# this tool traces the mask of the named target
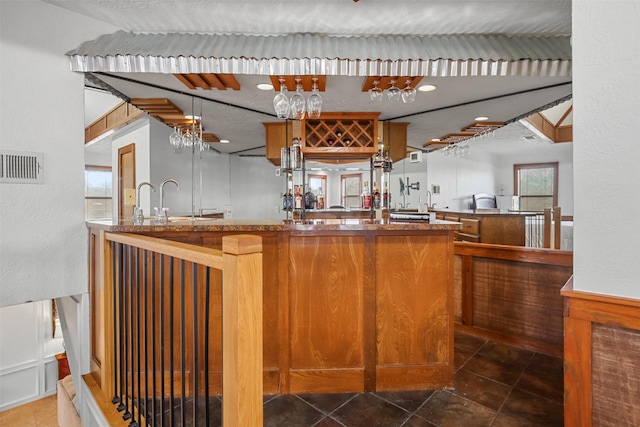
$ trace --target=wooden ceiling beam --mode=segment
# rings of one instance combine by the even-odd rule
[[[326,89],[326,76],[322,75],[317,76],[313,75],[289,76],[272,76],[269,77],[275,92],[280,91],[280,79],[284,79],[288,91],[296,91],[296,78],[300,78],[300,82],[303,91],[310,92],[313,88],[313,78],[317,77],[317,87],[319,92],[324,92]]]
[[[226,89],[240,90],[240,85],[236,78],[231,74],[222,74],[204,73],[198,74],[192,73],[194,74],[174,74],[174,76],[184,84],[188,89],[195,90],[199,88],[205,90],[210,90],[214,88],[220,90],[228,90]]]
[[[391,86],[392,81],[394,86],[400,89],[406,88],[408,80],[410,82],[409,87],[414,88],[422,81],[423,77],[421,76],[370,76],[366,78],[366,79],[362,87],[362,92],[367,92],[375,86],[375,82],[378,81],[377,87],[383,90],[389,89]]]

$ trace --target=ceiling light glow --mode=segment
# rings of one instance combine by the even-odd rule
[[[222,139],[221,138],[220,143],[225,144],[231,143],[230,142],[230,141],[226,139]]]
[[[273,85],[272,85],[268,83],[261,83],[256,85],[258,89],[265,91],[272,90],[274,89]]]
[[[483,116],[482,116],[475,117],[474,121],[485,121],[489,120],[489,117]]]
[[[423,85],[422,84],[419,88],[418,86],[418,91],[424,92],[428,92],[436,90],[437,87],[434,85],[427,84]]]

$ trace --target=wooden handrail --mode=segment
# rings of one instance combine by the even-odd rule
[[[497,259],[508,261],[521,262],[536,264],[563,266],[573,266],[573,252],[569,251],[558,251],[551,252],[547,249],[512,246],[461,242],[455,242],[455,255],[468,256]]]
[[[222,240],[222,250],[213,249],[136,234],[122,234],[100,231],[100,240],[93,249],[101,254],[96,259],[100,265],[94,266],[100,273],[99,283],[100,297],[96,299],[100,307],[93,314],[101,317],[106,341],[100,347],[101,372],[96,382],[104,399],[116,395],[117,391],[108,379],[115,375],[113,349],[120,347],[110,340],[119,329],[115,329],[110,318],[115,310],[113,266],[114,260],[114,245],[106,243],[112,242],[138,249],[222,271],[222,336],[223,418],[225,427],[257,427],[263,425],[263,375],[262,274],[262,238],[254,235],[236,235],[224,236]],[[136,400],[124,394],[123,399]],[[138,411],[137,416],[145,417]],[[103,411],[108,418],[110,413]]]
[[[105,233],[105,239],[107,240],[159,253],[165,255],[170,256],[206,266],[219,270],[223,270],[223,251],[189,244],[133,234],[127,234]]]

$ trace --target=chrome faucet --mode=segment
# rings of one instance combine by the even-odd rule
[[[427,193],[427,206],[428,208],[432,208],[432,194],[430,190],[428,190]]]
[[[147,182],[142,182],[137,186],[136,195],[136,205],[134,208],[133,220],[135,225],[139,225],[143,223],[144,219],[144,215],[143,210],[140,203],[140,198],[141,188],[145,185],[149,186],[154,193],[155,189],[151,183]]]
[[[180,189],[180,184],[174,179],[166,179],[161,183],[160,190],[160,195],[159,202],[160,208],[155,207],[155,223],[162,225],[168,223],[168,208],[163,207],[164,190],[165,184],[170,182],[175,184],[178,190]]]

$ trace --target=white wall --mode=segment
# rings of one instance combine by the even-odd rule
[[[4,0],[0,3],[1,69],[1,112],[0,139],[3,149],[44,153],[44,184],[1,184],[0,225],[0,306],[3,306],[86,292],[86,228],[84,224],[84,134],[83,111],[84,99],[83,76],[69,71],[69,61],[64,52],[76,47],[83,40],[90,39],[113,28],[103,24],[93,23],[61,9],[41,2]]]
[[[636,127],[640,110],[638,99],[640,91],[640,3],[636,1],[581,0],[572,2],[574,123],[574,174],[575,184],[574,207],[574,289],[585,291],[640,299],[640,266],[637,243],[640,239],[640,227],[636,220],[640,215],[640,199],[637,186],[640,181],[640,147]]]
[[[229,156],[212,151],[196,152],[194,158],[191,149],[186,148],[180,153],[176,153],[169,143],[169,139],[172,129],[152,118],[149,144],[151,165],[150,170],[150,181],[157,190],[152,195],[151,211],[145,208],[145,213],[153,213],[153,206],[159,206],[160,188],[163,181],[170,178],[175,179],[180,183],[179,191],[173,183],[165,184],[164,199],[164,205],[169,208],[169,216],[190,215],[193,207],[197,215],[200,208],[215,209],[220,213],[224,205],[229,203]],[[202,169],[202,187],[200,181],[200,173]],[[149,191],[143,188],[143,195]],[[194,196],[192,200],[192,188]]]
[[[0,5],[0,142],[2,149],[44,153],[44,185],[0,184],[0,411],[54,392],[57,368],[53,354],[60,352],[45,335],[47,330],[42,321],[47,315],[43,306],[53,298],[87,292],[87,233],[84,221],[84,76],[69,71],[69,60],[64,54],[86,40],[94,39],[101,34],[117,31],[116,27],[93,21],[40,1],[17,1],[1,0]],[[26,301],[39,301],[35,303],[20,304]]]
[[[440,185],[440,194],[431,194],[431,202],[438,209],[462,210],[469,209],[472,195],[481,192],[494,193],[496,188],[495,179],[496,160],[494,155],[471,144],[471,154],[461,157],[445,157],[441,151],[423,154],[422,163],[412,163],[406,159],[394,166],[394,170],[401,171],[410,178],[410,182],[420,181],[420,192],[411,190],[409,196],[405,200],[410,203],[410,208],[417,208],[420,196],[422,203],[427,203],[427,191],[431,191],[433,185]],[[399,190],[394,186],[400,186],[396,179],[391,179],[393,194],[398,196]],[[397,196],[394,200],[399,201]]]
[[[276,210],[283,205],[281,196],[285,190],[285,177],[275,175],[275,167],[264,157],[241,157],[237,155],[230,155],[229,160],[230,170],[229,174],[230,200],[232,206],[234,219],[269,218],[283,218],[285,214]]]
[[[533,163],[558,162],[558,205],[561,209],[562,216],[573,215],[573,143],[568,143],[551,143],[545,144],[544,149],[536,148],[530,151],[501,155],[497,155],[496,187],[492,192],[499,195],[499,187],[504,185],[504,196],[497,198],[499,208],[508,210],[511,206],[511,198],[514,193],[514,173],[513,168],[514,164]]]
[[[53,338],[51,319],[52,315],[52,305],[50,300],[9,306],[0,308],[0,412],[47,395],[55,394],[58,370],[55,354],[63,352],[62,338]]]

